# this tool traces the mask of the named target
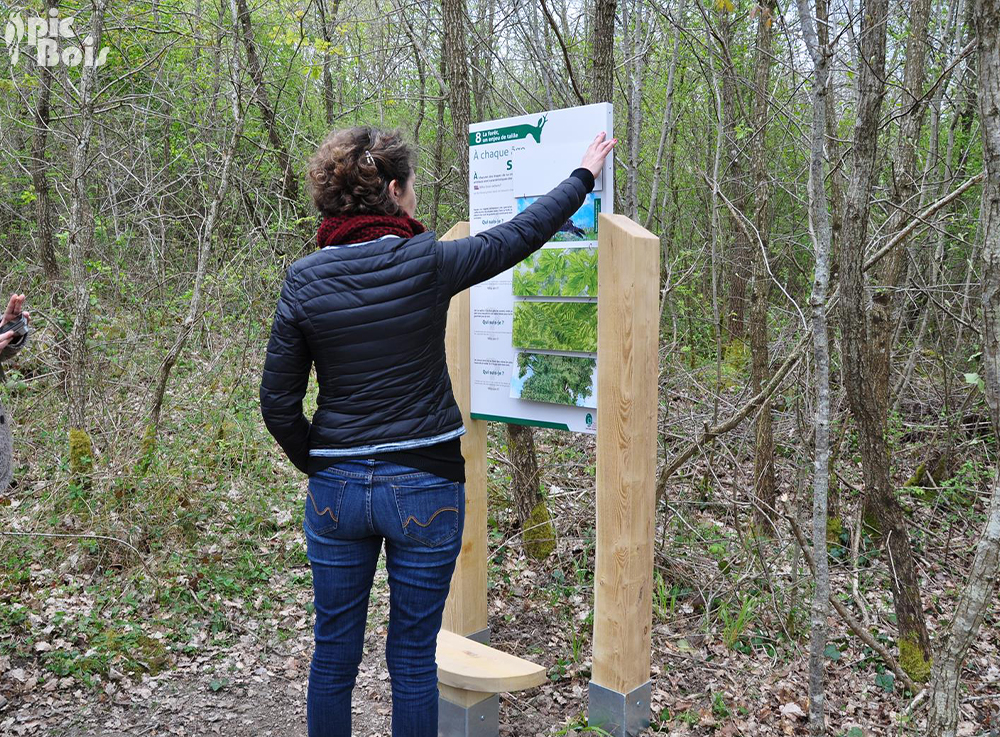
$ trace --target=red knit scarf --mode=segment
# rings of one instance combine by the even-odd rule
[[[371,215],[340,215],[325,217],[319,227],[317,237],[318,247],[365,242],[379,238],[385,235],[393,235],[409,238],[426,230],[425,226],[417,220],[409,216]]]

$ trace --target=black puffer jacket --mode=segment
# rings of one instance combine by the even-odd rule
[[[267,427],[296,467],[307,473],[308,456],[347,457],[426,446],[456,438],[466,431],[454,398],[445,358],[445,325],[450,298],[465,289],[505,271],[544,245],[581,205],[595,183],[589,170],[581,168],[514,218],[477,235],[454,241],[439,241],[431,231],[406,239],[393,236],[361,244],[321,249],[293,263],[286,274],[271,331],[260,389],[261,411]],[[317,410],[310,425],[301,408],[312,363],[316,363],[319,391]]]

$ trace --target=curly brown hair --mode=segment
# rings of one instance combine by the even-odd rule
[[[404,187],[415,167],[415,152],[404,140],[400,131],[384,131],[368,125],[331,131],[308,162],[307,169],[310,191],[315,204],[324,216],[363,214],[380,214],[397,216],[405,214],[389,193],[389,182],[397,179]]]

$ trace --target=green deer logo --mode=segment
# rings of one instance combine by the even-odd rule
[[[540,138],[542,130],[547,120],[547,115],[543,115],[535,126],[527,125],[520,126],[523,130],[525,136],[530,135],[535,139],[536,143],[540,144]]]

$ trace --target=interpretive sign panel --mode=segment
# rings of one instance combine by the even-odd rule
[[[596,432],[597,370],[597,229],[600,212],[613,213],[613,156],[609,155],[592,193],[543,248],[507,272],[470,289],[471,417],[587,432]],[[596,104],[473,124],[470,128],[470,233],[475,234],[510,219],[562,181],[580,164],[582,154],[600,131],[613,136],[612,105]]]

